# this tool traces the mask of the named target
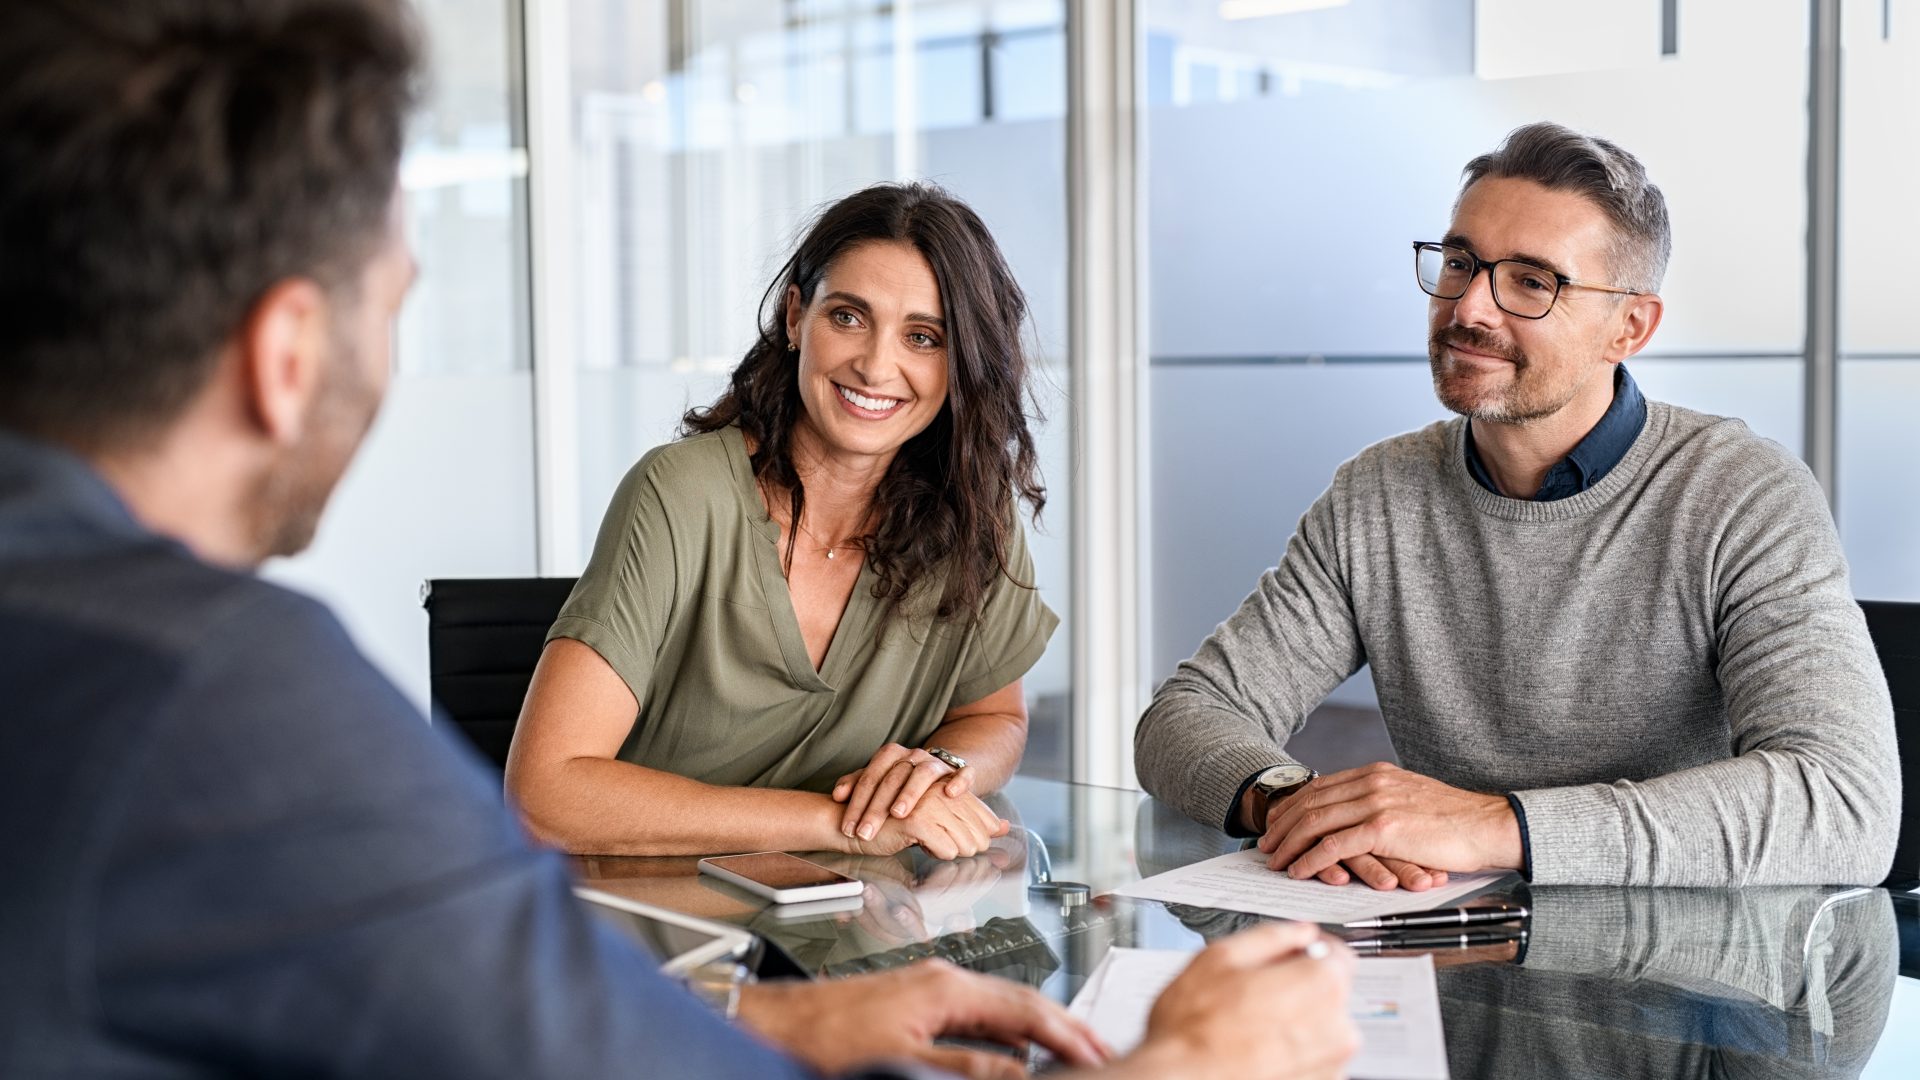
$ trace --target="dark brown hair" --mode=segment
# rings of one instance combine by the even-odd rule
[[[784,315],[789,286],[809,303],[834,260],[856,245],[877,241],[908,242],[928,260],[938,285],[947,329],[948,397],[933,423],[902,447],[873,497],[879,523],[861,542],[877,579],[874,592],[894,615],[921,581],[943,578],[943,590],[931,608],[936,620],[973,616],[996,577],[1007,573],[1007,544],[1017,528],[1016,498],[1025,498],[1037,517],[1045,502],[1028,415],[1027,363],[1021,339],[1026,299],[987,228],[970,208],[934,184],[907,183],[874,185],[829,206],[819,215],[762,299],[758,338],[732,373],[729,388],[711,407],[691,409],[683,418],[683,436],[739,425],[754,445],[752,461],[756,478],[791,492],[790,521],[801,521],[805,494],[792,460],[792,434],[802,406]],[[790,534],[786,560],[791,565],[794,540]]]
[[[1650,294],[1659,290],[1671,250],[1670,220],[1664,196],[1636,157],[1614,143],[1550,122],[1536,122],[1513,130],[1496,150],[1477,156],[1465,166],[1462,192],[1485,177],[1524,179],[1555,191],[1569,192],[1587,198],[1606,214],[1616,231],[1610,259],[1617,283]]]
[[[0,238],[0,425],[92,449],[126,445],[163,431],[210,379],[220,348],[269,288],[288,277],[308,277],[344,301],[385,231],[408,115],[417,96],[419,39],[409,10],[397,0],[5,0],[0,10]]]

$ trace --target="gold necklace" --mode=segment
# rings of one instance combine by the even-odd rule
[[[836,549],[843,546],[852,548],[850,541],[854,538],[850,536],[838,543],[830,544],[825,542],[802,523],[796,521],[792,523],[805,535],[818,545],[824,547],[826,556],[830,561],[836,557]],[[756,483],[759,488],[763,503],[768,509],[770,518],[775,502],[767,485],[763,480]]]
[[[810,538],[817,544],[825,547],[826,558],[832,561],[836,556],[836,548],[840,546],[852,546],[848,543],[853,537],[849,537],[838,544],[828,544],[801,523],[796,522],[802,533]]]

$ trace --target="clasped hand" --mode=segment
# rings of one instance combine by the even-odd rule
[[[849,842],[843,846],[857,854],[892,854],[916,843],[934,858],[948,860],[976,855],[986,850],[992,839],[1006,835],[1011,826],[970,792],[970,768],[957,770],[922,750],[889,743],[878,749],[865,767],[840,777],[831,793],[834,801],[847,803],[840,822],[841,835]]]
[[[1491,868],[1518,868],[1521,856],[1517,822],[1505,797],[1466,791],[1382,762],[1319,777],[1301,790],[1270,806],[1259,849],[1268,854],[1267,866],[1298,879],[1318,878],[1330,884],[1345,885],[1350,872],[1378,890],[1404,886],[1414,892],[1444,884],[1447,871],[1468,872]]]
[[[866,766],[840,777],[831,793],[833,801],[847,803],[840,822],[840,832],[858,853],[890,854],[915,842],[936,859],[963,858],[981,853],[992,839],[1006,834],[1010,825],[971,793],[971,767],[957,770],[923,750],[889,742],[878,749]]]

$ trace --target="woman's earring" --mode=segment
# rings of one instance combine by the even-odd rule
[[[787,347],[787,351],[791,353],[797,353],[798,349],[797,344],[790,342]]]

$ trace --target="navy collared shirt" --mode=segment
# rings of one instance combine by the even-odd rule
[[[1647,415],[1646,401],[1623,363],[1616,369],[1614,398],[1605,414],[1569,454],[1550,468],[1531,501],[1547,502],[1566,498],[1589,489],[1601,481],[1625,456],[1643,429]],[[1501,494],[1478,454],[1470,421],[1464,442],[1467,466],[1474,479],[1489,492]]]

